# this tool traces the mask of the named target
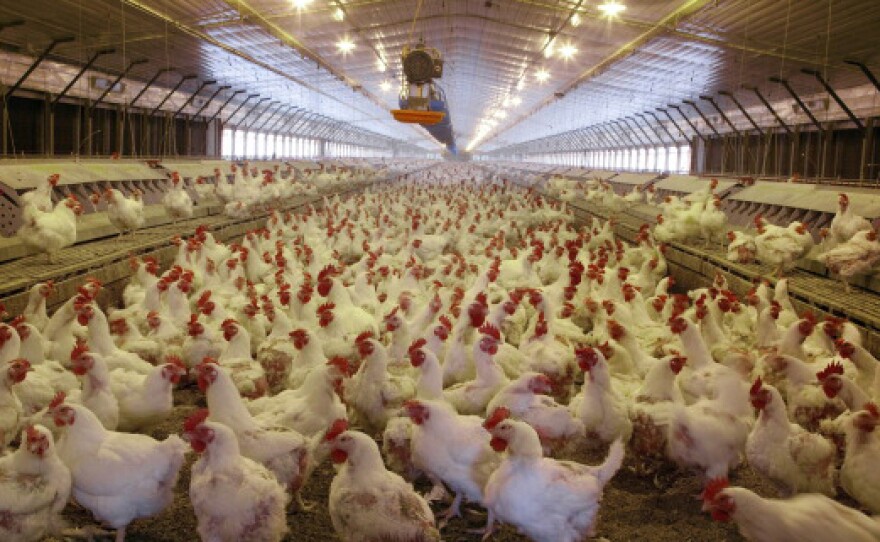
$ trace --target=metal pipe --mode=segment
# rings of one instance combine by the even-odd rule
[[[251,98],[259,97],[259,94],[251,94],[243,101],[239,105],[227,119],[227,123],[232,124],[232,120],[236,115],[245,105]],[[259,101],[255,105],[250,111],[254,111],[252,110],[261,103],[269,99],[270,98],[264,98]],[[233,129],[238,129],[241,123],[239,123],[235,125],[234,124]]]
[[[233,92],[227,99],[218,109],[208,120],[207,123],[209,124],[214,121],[217,117],[234,98],[236,96],[245,92],[242,88]],[[250,99],[254,97],[258,96],[258,94],[252,94],[247,97],[242,103],[239,108]],[[237,108],[235,112],[239,111]]]
[[[720,95],[725,96],[729,98],[738,108],[745,117],[759,134],[759,135],[763,135],[763,132],[746,110],[736,98],[733,94],[727,91],[722,90],[717,93]]]
[[[213,101],[220,92],[230,89],[231,87],[230,85],[226,85],[217,88],[214,92],[197,111],[193,114],[193,118],[198,117]]]
[[[669,104],[667,104],[668,107],[676,110],[695,133],[701,141],[706,142],[706,138],[699,131],[696,127],[690,120],[681,110],[680,106]]]
[[[4,96],[4,101],[6,101],[27,79],[33,72],[47,57],[57,45],[74,41],[74,37],[70,36],[67,37],[59,38],[52,41],[40,54],[29,67],[25,72],[6,92]]]
[[[290,117],[291,110],[300,110],[297,106],[292,105],[290,108],[273,123],[271,127],[268,128],[268,131],[273,132],[278,128],[286,124]]]
[[[82,66],[75,76],[55,98],[51,103],[51,108],[54,108],[59,101],[63,98],[72,87],[81,77],[94,63],[100,56],[115,53],[115,49],[111,48],[97,50],[83,67]]]
[[[173,71],[175,68],[166,68],[168,67],[159,69],[156,73],[147,83],[141,90],[132,100],[128,105],[128,107],[133,107],[135,104],[143,95],[155,82],[161,75],[167,72]]]
[[[289,129],[301,118],[307,114],[309,114],[307,110],[299,108],[294,114],[287,118],[280,128],[281,133],[289,133]]]
[[[281,111],[289,111],[292,105],[287,105],[286,110],[282,103],[282,106],[271,115],[256,131],[264,131],[267,125],[278,116]],[[282,117],[283,119],[283,114]]]
[[[215,80],[209,80],[201,83],[201,84],[195,92],[190,94],[188,98],[180,108],[174,112],[172,118],[176,118],[182,111],[185,107],[189,105],[202,90],[207,86],[216,84],[218,82]]]
[[[769,81],[774,82],[783,86],[795,100],[809,118],[814,125],[820,132],[824,131],[822,126],[799,96],[792,88],[787,80],[774,76],[768,77]]]
[[[757,87],[744,85],[743,84],[742,88],[753,91],[765,107],[765,108],[769,110],[778,123],[785,129],[788,134],[791,134],[792,132],[791,128],[787,125],[777,113],[763,95],[762,95]]]
[[[613,121],[611,121],[611,125],[619,129],[621,134],[629,141],[632,146],[642,146],[643,143],[640,137],[632,131],[632,129],[628,126],[624,130],[625,123],[622,123],[620,119]]]
[[[720,136],[717,130],[712,124],[709,120],[699,108],[696,103],[690,100],[682,100],[683,103],[689,105],[696,110],[699,115],[716,136]]]
[[[840,97],[823,77],[819,71],[811,69],[803,68],[801,72],[808,75],[813,75],[817,80],[825,89],[847,115],[856,125],[860,130],[864,131],[864,125],[853,113]]]
[[[878,91],[880,91],[880,82],[867,66],[861,62],[849,59],[850,60],[844,60],[844,63],[855,66],[859,67],[861,70]]]
[[[147,63],[148,59],[139,59],[131,62],[126,68],[104,91],[94,102],[87,106],[87,108],[90,112],[95,107],[100,104],[107,95],[130,71],[134,66]]]
[[[633,117],[638,117],[642,119],[650,129],[653,134],[657,139],[657,145],[663,146],[664,144],[662,137],[645,119],[644,115],[637,113]],[[644,130],[643,126],[637,122],[635,118],[631,117],[635,125],[639,127],[647,136],[651,136],[650,135],[647,130]]]
[[[151,116],[155,114],[177,90],[181,87],[183,83],[189,80],[197,78],[197,75],[193,74],[189,74],[182,77],[182,78],[171,90],[160,102],[159,104],[152,109],[149,115]]]
[[[698,97],[702,100],[709,102],[718,113],[721,117],[738,136],[740,133],[739,131],[722,110],[717,104],[711,96],[701,95]]]

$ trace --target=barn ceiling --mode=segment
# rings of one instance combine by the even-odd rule
[[[0,44],[38,53],[50,40],[67,34],[77,39],[56,49],[60,57],[83,64],[98,47],[116,47],[117,53],[101,57],[95,66],[117,73],[134,57],[150,60],[132,71],[134,77],[148,81],[161,66],[177,70],[160,77],[159,83],[172,88],[184,73],[199,76],[183,88],[197,89],[198,82],[211,79],[392,137],[434,148],[424,130],[394,123],[387,111],[396,107],[400,48],[421,38],[441,51],[447,64],[440,83],[446,93],[459,146],[488,150],[563,132],[723,90],[736,91],[749,84],[765,88],[769,97],[786,91],[766,81],[769,76],[788,78],[797,92],[816,92],[816,80],[799,73],[803,67],[819,69],[836,89],[865,84],[864,74],[842,61],[855,58],[880,73],[880,1],[851,0],[617,0],[627,8],[612,18],[599,8],[606,0],[32,0],[0,3],[0,22],[23,18],[27,24],[0,32]],[[350,52],[339,47],[343,40],[355,45]],[[745,94],[741,99],[748,106],[753,98]]]

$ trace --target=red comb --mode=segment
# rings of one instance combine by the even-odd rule
[[[864,409],[870,413],[872,417],[876,418],[880,418],[880,409],[876,403],[872,402],[869,402],[864,405]]]
[[[478,329],[482,334],[490,336],[494,338],[495,340],[500,341],[501,339],[500,331],[496,327],[492,325],[487,323]]]
[[[205,356],[202,360],[201,364],[212,364],[219,365],[218,360],[215,358],[209,356]]]
[[[186,419],[183,426],[184,432],[189,433],[193,432],[196,428],[204,422],[210,414],[209,409],[199,409]]]
[[[373,332],[369,330],[367,330],[358,335],[356,339],[355,338],[355,343],[358,344],[367,340],[373,338]]]
[[[451,321],[449,317],[445,315],[441,315],[439,319],[440,323],[449,330],[453,329],[452,328],[452,324]]]
[[[495,409],[489,417],[485,421],[483,424],[484,428],[490,431],[496,427],[500,423],[506,419],[510,417],[510,410],[507,408],[502,406]]]
[[[832,375],[844,375],[844,368],[840,362],[831,362],[821,371],[816,374],[817,378],[820,382],[825,382],[823,381]]]
[[[335,304],[333,302],[329,302],[321,305],[316,309],[318,313],[331,311],[335,308]]]
[[[704,501],[713,501],[724,488],[730,487],[727,478],[718,478],[709,481],[706,485],[701,496]]]
[[[408,351],[410,353],[414,352],[414,351],[419,349],[426,345],[427,341],[423,338],[421,338],[416,340],[409,346]]]
[[[174,365],[181,368],[186,369],[185,365],[180,357],[176,355],[167,355],[165,358],[166,363]]]
[[[326,364],[336,367],[341,372],[345,375],[349,375],[350,368],[348,360],[345,358],[340,356],[336,356],[328,360]]]
[[[48,408],[50,411],[56,408],[61,405],[64,401],[66,397],[66,393],[63,391],[59,391],[55,395],[50,403],[49,402]]]
[[[237,324],[237,321],[233,318],[227,318],[222,322],[221,327],[226,327]]]
[[[758,377],[753,384],[750,389],[750,395],[754,395],[758,393],[762,388],[762,381],[761,377]]]
[[[70,355],[70,359],[73,360],[77,359],[85,353],[89,352],[89,348],[87,343],[83,340],[78,339],[75,346],[72,350]]]
[[[347,420],[343,419],[338,419],[333,422],[328,430],[325,435],[324,440],[329,442],[337,438],[341,433],[345,432],[348,428],[348,424]]]

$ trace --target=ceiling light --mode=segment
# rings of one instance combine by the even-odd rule
[[[573,45],[569,43],[562,46],[559,50],[559,54],[563,59],[568,60],[572,58],[579,50]]]
[[[292,0],[292,5],[298,9],[302,9],[306,7],[311,4],[313,0]]]
[[[549,78],[550,77],[550,73],[544,69],[542,68],[536,72],[535,76],[538,81],[542,83],[546,82]]]
[[[544,54],[545,58],[551,58],[554,52],[554,44],[555,42],[554,37],[550,37],[544,49]]]
[[[522,103],[522,99],[520,97],[516,96],[512,97],[514,98],[511,98],[511,102],[513,106],[518,106]]]
[[[382,91],[386,92],[390,91],[392,87],[391,83],[387,80],[385,80],[380,83],[380,87]]]
[[[577,27],[581,24],[581,19],[578,13],[574,13],[570,19],[570,22],[573,27]]]
[[[500,119],[503,119],[507,117],[507,112],[502,109],[499,109],[494,112],[494,116]]]
[[[343,53],[348,53],[355,49],[355,44],[347,37],[341,39],[337,44],[338,49]]]
[[[340,9],[339,6],[334,12],[333,16],[336,21],[343,21],[345,16],[345,14],[341,7]]]
[[[609,0],[604,3],[598,6],[598,8],[605,16],[609,17],[613,17],[624,11],[626,8],[626,6],[620,3],[615,0]]]
[[[517,90],[522,90],[524,87],[524,78],[522,78],[518,80],[516,87]]]
[[[378,58],[376,62],[376,67],[379,72],[385,72],[387,67],[385,62],[382,58]]]

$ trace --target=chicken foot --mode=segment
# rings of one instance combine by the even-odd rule
[[[96,539],[113,536],[112,532],[103,529],[95,525],[89,525],[72,529],[63,529],[60,534],[63,540],[85,540],[89,542],[95,542]]]
[[[438,516],[440,520],[438,524],[438,529],[442,530],[452,517],[461,517],[461,512],[460,508],[463,496],[458,492],[449,508]]]

